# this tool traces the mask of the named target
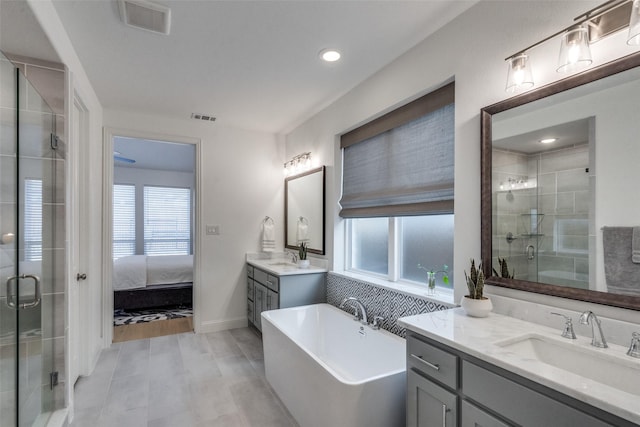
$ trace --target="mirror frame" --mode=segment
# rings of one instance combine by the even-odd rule
[[[567,78],[552,83],[535,90],[516,96],[481,109],[481,247],[481,254],[484,272],[487,284],[531,292],[636,310],[640,310],[640,297],[612,294],[606,292],[578,289],[542,283],[493,276],[492,265],[492,116],[498,113],[571,89],[581,86],[606,77],[640,66],[640,51]]]
[[[297,179],[316,173],[321,172],[322,174],[322,240],[320,249],[314,248],[308,248],[307,252],[321,255],[325,255],[326,231],[326,177],[325,166],[321,166],[290,177],[285,178],[285,193],[284,198],[285,202],[284,209],[285,226],[284,228],[285,236],[284,238],[285,248],[297,250],[299,249],[299,245],[288,245],[288,187],[289,181]]]

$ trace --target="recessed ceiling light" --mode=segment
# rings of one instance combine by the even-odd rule
[[[545,144],[549,144],[554,142],[557,141],[557,138],[547,138],[539,141],[540,143]]]
[[[324,49],[319,54],[322,59],[327,62],[334,62],[339,60],[341,56],[340,52],[336,50],[332,49]]]

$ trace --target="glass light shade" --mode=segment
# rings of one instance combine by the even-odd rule
[[[635,46],[640,45],[640,0],[635,0],[633,3],[630,17],[629,26],[629,30],[627,42],[628,45],[633,45]]]
[[[588,39],[588,31],[586,27],[581,26],[568,30],[562,37],[557,72],[564,73],[570,73],[589,66],[592,62]]]
[[[531,68],[528,55],[524,53],[512,57],[508,61],[508,72],[506,88],[505,90],[510,93],[528,89],[534,86]]]

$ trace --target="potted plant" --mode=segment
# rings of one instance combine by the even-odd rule
[[[310,264],[310,262],[307,258],[307,250],[308,250],[306,242],[301,242],[299,246],[299,250],[298,267],[301,268],[309,268]]]
[[[465,270],[465,278],[469,293],[462,298],[461,305],[468,315],[474,317],[487,317],[492,309],[492,305],[491,300],[483,295],[484,285],[484,275],[481,262],[476,269],[475,260],[471,259],[471,266],[469,276]]]
[[[423,270],[427,272],[427,281],[428,289],[430,294],[435,294],[436,282],[436,274],[442,273],[443,283],[448,284],[449,283],[448,272],[448,266],[443,264],[443,269],[435,271],[431,269],[425,267],[418,263],[418,268]]]

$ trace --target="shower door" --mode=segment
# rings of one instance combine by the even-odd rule
[[[2,56],[0,62],[0,294],[0,422],[2,426],[44,426],[54,408],[54,384],[57,380],[53,367],[53,340],[49,339],[55,319],[51,296],[54,288],[54,242],[58,241],[56,222],[56,178],[64,176],[56,155],[55,115],[17,67]]]

